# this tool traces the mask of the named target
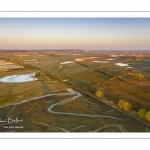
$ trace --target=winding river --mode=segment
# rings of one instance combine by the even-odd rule
[[[83,95],[80,93],[75,91],[70,88],[67,89],[68,93],[49,94],[42,96],[38,97],[28,100],[24,100],[18,103],[5,105],[6,106],[1,106],[0,108],[10,106],[15,106],[15,107],[11,109],[9,113],[6,115],[9,116],[16,107],[17,106],[20,104],[22,104],[33,101],[38,100],[42,98],[48,97],[51,96],[61,96],[70,95],[74,95],[71,99],[67,100],[52,104],[48,109],[48,112],[52,114],[60,115],[77,116],[82,117],[99,118],[113,119],[118,120],[122,120],[121,118],[117,118],[112,116],[94,115],[88,114],[80,114],[76,113],[60,112],[51,110],[56,106],[61,105],[63,105],[70,102],[77,100],[77,98],[81,97]],[[93,132],[97,132],[103,129],[111,127],[115,127],[120,129],[120,131],[125,132],[127,132],[127,130],[123,127],[120,125],[115,124],[111,125],[107,125],[102,127],[100,127]],[[32,123],[46,126],[50,128],[51,128],[63,131],[65,132],[69,132],[69,131],[60,127],[57,127],[51,126],[47,124],[39,122],[32,122]],[[77,129],[82,127],[86,127],[85,125],[83,126],[84,125],[80,126],[73,129]],[[5,124],[6,123],[2,124],[1,125],[1,126]]]
[[[70,88],[67,89],[67,90],[70,94],[75,95],[77,95],[72,98],[68,100],[61,102],[53,104],[48,108],[48,111],[53,114],[64,115],[76,116],[85,117],[100,118],[107,118],[111,119],[122,120],[121,118],[118,118],[110,116],[97,115],[83,114],[72,113],[64,112],[57,112],[52,110],[52,108],[56,106],[65,104],[69,102],[74,101],[79,97],[83,95],[82,94],[73,90]]]
[[[120,118],[118,118],[110,116],[97,115],[85,114],[72,113],[64,112],[53,111],[52,108],[54,108],[54,107],[59,105],[63,105],[72,101],[74,101],[78,98],[82,96],[82,94],[73,90],[70,88],[67,89],[68,93],[63,93],[53,94],[49,94],[42,96],[38,97],[28,100],[24,100],[18,103],[5,105],[6,106],[0,106],[0,108],[10,106],[15,106],[21,104],[22,104],[33,101],[38,100],[42,98],[48,97],[51,96],[59,96],[72,95],[76,95],[72,97],[74,98],[72,98],[68,100],[52,104],[48,109],[48,113],[49,112],[53,114],[62,115],[75,116],[84,117],[99,118],[106,118],[110,119],[123,120]],[[9,113],[7,116],[11,114],[11,112],[16,108],[13,108]]]

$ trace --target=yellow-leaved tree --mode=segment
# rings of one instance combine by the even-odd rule
[[[144,118],[145,117],[146,109],[140,109],[138,112],[138,114],[140,118]]]
[[[103,95],[102,91],[98,90],[96,92],[96,96],[99,98],[101,98]]]
[[[130,111],[132,109],[132,105],[130,103],[123,100],[119,100],[118,104],[119,108],[124,109],[126,111]]]
[[[134,77],[139,80],[143,79],[144,77],[144,75],[140,73],[136,73]]]
[[[123,105],[123,109],[126,111],[130,111],[132,109],[132,105],[128,102],[124,102]]]
[[[150,111],[148,111],[145,113],[145,117],[150,123]]]
[[[123,109],[121,108],[123,108],[123,103],[126,101],[122,100],[119,100],[118,104],[119,108]]]

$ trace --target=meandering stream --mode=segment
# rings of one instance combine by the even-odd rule
[[[7,115],[8,117],[16,107],[17,106],[20,104],[22,104],[33,101],[38,100],[42,98],[48,97],[51,96],[61,96],[70,95],[74,95],[71,99],[67,100],[52,104],[48,109],[48,112],[52,114],[58,115],[62,115],[75,116],[82,117],[99,118],[104,118],[109,119],[122,120],[121,118],[117,118],[112,116],[96,115],[86,114],[81,114],[75,113],[63,112],[53,111],[52,109],[56,106],[60,105],[64,105],[64,104],[77,100],[80,96],[81,98],[82,94],[73,90],[70,88],[67,89],[68,93],[49,94],[42,96],[38,97],[28,100],[24,100],[18,103],[6,105],[5,106],[1,106],[0,108],[10,106],[16,106],[14,107],[13,107]],[[114,127],[118,128],[123,132],[127,132],[127,130],[123,127],[120,125],[116,125],[117,124],[113,125],[108,125],[101,127],[100,127],[93,132],[97,132],[103,129],[110,127]],[[46,126],[48,127],[57,129],[65,132],[69,132],[68,130],[64,129],[65,128],[51,126],[47,124],[39,122],[32,122],[32,123]],[[86,127],[82,125],[83,126],[81,126],[74,128],[74,129],[82,127]],[[1,126],[3,125],[5,124],[1,124]]]
[[[15,106],[21,104],[22,104],[33,101],[38,100],[42,98],[48,97],[51,96],[58,96],[56,95],[60,96],[71,95],[76,95],[72,97],[74,98],[68,99],[70,100],[63,101],[56,103],[52,104],[48,109],[48,112],[53,113],[51,114],[64,115],[75,116],[84,117],[99,118],[106,118],[111,119],[121,120],[123,119],[114,117],[110,116],[98,115],[85,114],[71,113],[67,112],[63,112],[53,111],[52,108],[54,108],[54,107],[59,105],[63,105],[70,102],[74,101],[78,98],[82,96],[82,94],[73,90],[70,88],[67,89],[68,93],[63,93],[53,94],[49,94],[35,98],[28,100],[24,100],[18,103],[5,105],[6,106],[1,106],[0,108],[10,106]],[[8,114],[7,116],[11,114],[11,112],[16,108],[13,108]]]
[[[48,108],[48,111],[53,114],[64,115],[76,116],[85,117],[100,118],[107,118],[111,119],[122,120],[121,118],[118,118],[110,116],[96,115],[84,114],[72,113],[64,112],[60,112],[56,111],[58,112],[52,110],[52,108],[56,106],[65,104],[69,102],[74,101],[79,97],[83,95],[82,94],[73,90],[70,88],[68,88],[67,91],[73,95],[77,95],[72,98],[68,100],[61,102],[53,104]]]

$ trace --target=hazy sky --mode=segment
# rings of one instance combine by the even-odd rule
[[[150,18],[0,18],[0,49],[90,49],[111,50],[145,50],[150,49]]]

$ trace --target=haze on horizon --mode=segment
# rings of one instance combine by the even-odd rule
[[[76,49],[99,50],[150,50],[150,18],[0,18],[0,49],[14,49],[19,50],[24,49],[28,50],[33,49]]]

